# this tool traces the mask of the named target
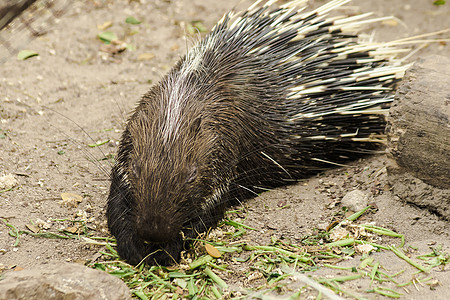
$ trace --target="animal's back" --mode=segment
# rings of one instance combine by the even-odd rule
[[[398,79],[402,77],[407,67],[393,61],[394,50],[387,45],[361,41],[356,34],[360,16],[330,22],[326,17],[327,12],[347,2],[337,0],[312,12],[298,13],[293,3],[289,3],[281,10],[270,11],[267,7],[254,6],[242,16],[226,15],[205,39],[185,57],[176,78],[191,76],[195,79],[181,85],[193,95],[185,98],[197,105],[203,105],[203,111],[220,136],[235,153],[234,159],[238,169],[240,183],[252,185],[259,181],[266,188],[322,170],[368,153],[383,142],[385,119],[390,103],[393,99],[392,91]],[[175,85],[172,90],[178,90]]]

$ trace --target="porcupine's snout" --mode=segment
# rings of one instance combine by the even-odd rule
[[[146,243],[165,243],[174,240],[178,235],[180,231],[180,227],[174,223],[167,219],[167,212],[155,212],[150,215],[144,216],[138,216],[136,224],[138,236]]]

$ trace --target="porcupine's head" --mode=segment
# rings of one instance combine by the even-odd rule
[[[111,232],[117,239],[119,255],[131,263],[136,264],[146,257],[148,263],[168,264],[178,260],[184,242],[182,237],[192,237],[215,224],[223,213],[216,202],[226,188],[227,178],[233,176],[222,173],[217,176],[219,160],[228,159],[219,146],[220,139],[216,132],[218,128],[209,114],[218,112],[210,108],[205,110],[203,97],[208,97],[207,84],[195,84],[197,76],[193,73],[184,74],[179,70],[174,70],[144,96],[128,121],[126,129],[123,134],[116,165],[113,169],[107,211],[108,225]]]

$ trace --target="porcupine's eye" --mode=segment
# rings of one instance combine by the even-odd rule
[[[197,136],[200,131],[202,119],[201,116],[199,117],[197,117],[193,122],[190,128],[191,133],[194,138]]]

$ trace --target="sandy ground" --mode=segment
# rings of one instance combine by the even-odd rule
[[[181,0],[177,1],[83,1],[81,5],[76,6],[47,34],[31,42],[27,47],[40,55],[21,62],[12,57],[0,67],[0,175],[13,174],[19,183],[13,190],[0,193],[0,217],[23,231],[26,225],[39,219],[45,221],[55,230],[71,224],[59,220],[79,218],[83,214],[91,220],[89,228],[99,235],[107,235],[104,213],[108,188],[109,161],[96,161],[115,153],[126,116],[135,103],[177,60],[191,43],[191,39],[186,40],[185,23],[200,19],[208,30],[236,1]],[[378,211],[366,217],[380,225],[405,234],[408,245],[416,246],[418,253],[429,253],[428,245],[443,244],[445,249],[450,250],[450,224],[425,211],[397,202],[388,190],[383,155],[355,163],[353,168],[333,170],[320,177],[315,177],[293,186],[268,192],[245,203],[248,210],[247,223],[259,230],[249,234],[248,238],[256,243],[267,243],[272,235],[295,240],[330,222],[339,208],[339,198],[355,188],[371,192],[370,202],[376,204]],[[395,15],[400,22],[376,25],[372,29],[376,39],[388,40],[450,28],[450,4],[439,7],[433,5],[431,0],[415,1],[357,0],[343,10],[348,13],[374,11],[377,16]],[[14,246],[15,239],[8,235],[9,228],[0,221],[0,265],[4,268],[15,266],[26,268],[35,264],[51,261],[88,261],[100,249],[75,240],[45,239],[22,235],[19,246]],[[433,292],[427,286],[412,290],[404,299],[445,299],[450,291],[450,277],[448,272],[434,272],[432,276],[442,283]],[[105,22],[111,22],[110,30],[116,33],[120,39],[137,49],[112,56],[96,37]],[[434,53],[450,56],[450,46],[443,44],[433,44],[419,51],[411,59]],[[61,193],[70,192],[82,196],[81,203],[61,204]],[[385,265],[394,267],[399,261],[389,253],[377,253]],[[128,15],[143,21],[141,25],[131,25],[123,22]],[[110,142],[93,149],[87,145],[106,140]],[[282,212],[278,209],[280,201],[288,205]],[[357,290],[364,288],[362,284],[351,287]],[[245,1],[238,6],[246,7],[249,1]],[[409,270],[405,276],[411,276],[413,270]]]

